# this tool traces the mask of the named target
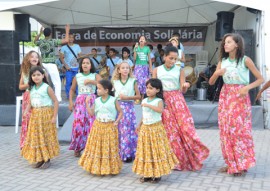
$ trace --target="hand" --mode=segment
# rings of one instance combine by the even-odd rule
[[[143,103],[142,102],[141,107],[149,107],[149,104],[145,103]]]
[[[137,133],[137,135],[140,131],[140,127],[139,126],[135,129],[135,133]]]
[[[69,104],[69,109],[72,113],[73,109],[73,103]]]
[[[55,124],[56,122],[56,117],[54,117],[51,119],[51,123]]]
[[[43,25],[40,29],[40,35],[43,34],[44,29]]]
[[[68,23],[65,27],[65,30],[68,31],[70,30],[70,25]]]
[[[115,125],[117,128],[118,124],[118,121],[115,121],[114,123],[114,127]]]
[[[124,100],[127,96],[123,95],[125,94],[120,94],[119,96],[120,100]]]
[[[223,76],[225,74],[226,70],[226,68],[221,68],[223,69],[217,69],[215,72],[215,74],[219,76]]]
[[[263,93],[259,92],[256,97],[255,101],[259,100],[261,98],[261,94]]]
[[[186,93],[186,92],[190,86],[190,83],[186,82],[182,85],[182,92],[185,93]]]
[[[248,87],[246,86],[245,86],[239,90],[239,93],[241,97],[243,97],[247,95],[249,91]]]
[[[69,66],[66,64],[64,66],[68,72],[69,71],[71,70]]]
[[[84,80],[84,85],[86,85],[90,84],[92,80],[88,79],[85,79],[87,80]]]
[[[89,105],[91,97],[92,96],[87,96],[86,99],[86,104]]]

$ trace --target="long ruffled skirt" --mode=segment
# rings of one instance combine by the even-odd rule
[[[21,155],[27,160],[31,163],[35,163],[43,161],[47,161],[53,158],[58,155],[60,150],[58,141],[56,125],[55,123],[51,123],[54,111],[52,107],[45,107],[41,108],[33,108],[32,111],[28,127],[27,135],[24,146],[21,151]]]
[[[136,63],[134,70],[134,76],[136,77],[138,85],[138,88],[141,94],[144,95],[146,92],[146,82],[149,78],[149,65],[137,65]]]
[[[125,161],[128,158],[135,158],[136,149],[137,141],[137,135],[135,131],[136,120],[134,104],[132,101],[119,101],[120,106],[123,112],[123,116],[118,125],[120,154],[121,159]]]
[[[84,151],[78,163],[85,170],[93,174],[100,175],[119,174],[121,170],[122,166],[122,162],[119,155],[118,131],[116,126],[114,126],[113,122],[108,122],[106,123],[95,120],[88,138],[86,146]]]
[[[182,93],[178,90],[179,91],[167,91],[163,93],[166,106],[162,114],[162,120],[169,140],[172,148],[180,163],[176,167],[177,170],[188,170],[193,171],[200,170],[203,165],[203,161],[207,158],[209,154],[209,150],[200,140],[196,132],[193,119],[191,114],[187,106],[184,98]]]
[[[136,157],[135,158],[132,169],[134,173],[138,174],[144,177],[160,177],[169,174],[171,171],[179,162],[176,157],[171,148],[167,137],[166,136],[166,132],[162,123],[158,122],[150,125],[144,125],[144,124],[140,127],[138,140]]]
[[[75,107],[74,112],[74,119],[73,123],[72,132],[71,143],[69,149],[70,150],[80,151],[84,149],[90,130],[95,119],[95,116],[90,116],[87,111],[86,106],[86,101],[87,96],[91,96],[90,103],[90,108],[94,103],[94,101],[96,97],[94,93],[89,95],[78,95],[76,99]]]
[[[219,99],[218,120],[220,132],[221,147],[223,156],[226,163],[228,167],[228,173],[230,174],[237,173],[242,171],[247,170],[251,167],[255,166],[256,161],[255,158],[254,147],[251,129],[252,129],[251,114],[251,105],[249,95],[242,97],[239,96],[239,90],[245,86],[241,85],[232,85],[224,84],[222,88],[221,93]]]
[[[21,126],[20,143],[20,148],[22,149],[24,145],[25,139],[27,135],[27,129],[29,122],[31,113],[31,109],[29,108],[28,112],[25,112],[26,109],[29,104],[30,100],[30,95],[29,91],[25,91],[23,94],[22,105],[22,119]]]

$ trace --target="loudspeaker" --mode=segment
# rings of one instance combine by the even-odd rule
[[[234,14],[235,13],[231,12],[222,11],[217,13],[216,30],[215,40],[218,41],[222,40],[222,39],[225,34],[233,32],[233,24]]]
[[[29,21],[29,17],[31,17],[27,14],[16,14],[14,15],[15,19],[15,31],[17,32],[18,40],[20,41],[24,41],[28,42],[31,41],[31,29]]]

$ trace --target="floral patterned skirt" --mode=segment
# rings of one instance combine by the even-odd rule
[[[136,64],[134,70],[134,76],[136,77],[138,85],[138,88],[141,94],[144,95],[146,92],[146,82],[149,78],[149,65],[140,65]]]
[[[251,129],[252,129],[251,114],[251,105],[249,95],[242,97],[239,96],[239,90],[245,86],[241,85],[232,85],[224,84],[221,91],[219,99],[218,118],[219,127],[220,131],[220,136],[222,153],[225,161],[228,167],[228,173],[231,174],[240,172],[244,170],[247,170],[251,167],[255,166],[255,158],[254,147]]]
[[[22,105],[22,119],[21,126],[20,143],[20,149],[21,147],[21,150],[24,145],[25,139],[27,135],[27,128],[29,123],[31,112],[31,108],[29,108],[28,112],[25,112],[26,109],[29,104],[30,100],[30,93],[29,91],[25,91],[23,94]]]
[[[93,105],[96,97],[94,93],[89,95],[78,95],[76,99],[75,107],[74,112],[74,119],[73,123],[72,132],[71,143],[69,149],[70,150],[80,151],[84,149],[89,133],[95,118],[95,116],[90,116],[87,111],[86,108],[86,101],[87,96],[91,96],[90,103],[90,107]]]
[[[176,167],[177,170],[188,170],[193,171],[200,170],[203,165],[203,161],[207,158],[209,154],[209,150],[200,140],[196,132],[193,119],[191,114],[186,104],[183,94],[178,90],[176,91],[165,91],[163,95],[164,95],[165,105],[166,106],[162,114],[162,120],[169,140],[172,148],[180,163]]]
[[[121,170],[122,166],[122,162],[119,155],[118,131],[116,126],[114,126],[113,122],[100,122],[97,120],[95,120],[88,138],[86,146],[84,151],[78,163],[85,170],[93,174],[100,175],[119,174]]]
[[[148,125],[144,125],[144,124],[140,127],[138,140],[136,157],[135,158],[132,169],[134,173],[138,174],[144,177],[160,177],[169,174],[171,171],[179,162],[177,159],[170,146],[170,144],[166,136],[166,132],[162,123],[158,122],[153,124]]]
[[[35,163],[43,161],[47,161],[53,158],[58,155],[60,150],[58,141],[56,125],[55,123],[51,123],[53,116],[54,111],[52,107],[43,107],[41,108],[33,108],[32,111],[28,127],[27,135],[24,146],[21,151],[21,155],[27,160],[31,163]]]
[[[135,158],[136,149],[137,141],[137,135],[135,131],[136,120],[134,104],[132,101],[119,101],[120,106],[123,112],[123,116],[118,125],[119,139],[120,156],[123,161],[127,160],[127,158]]]

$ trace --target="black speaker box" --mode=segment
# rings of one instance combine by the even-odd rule
[[[225,34],[233,32],[233,24],[234,14],[235,13],[231,12],[222,11],[217,13],[216,30],[215,40],[218,41],[222,40],[222,39]]]
[[[16,14],[14,15],[15,19],[15,30],[17,33],[19,42],[20,41],[24,41],[28,42],[31,41],[31,29],[29,21],[30,16],[27,14]]]

